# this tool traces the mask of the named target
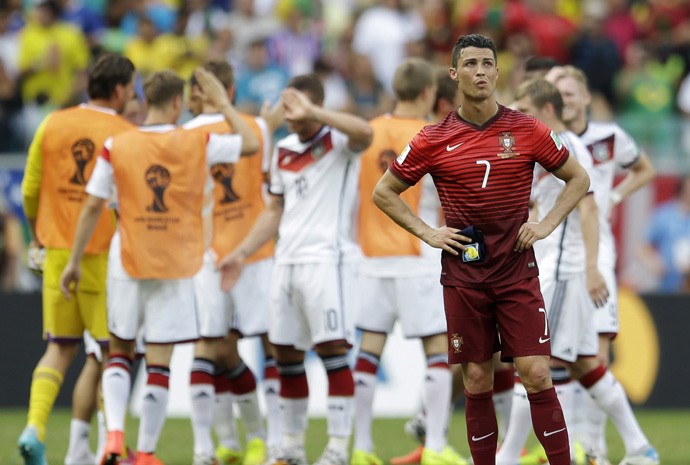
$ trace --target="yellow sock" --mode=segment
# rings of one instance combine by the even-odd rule
[[[38,366],[34,371],[31,386],[28,416],[28,424],[33,425],[36,429],[39,440],[44,441],[47,421],[60,390],[63,380],[63,374],[52,368]]]

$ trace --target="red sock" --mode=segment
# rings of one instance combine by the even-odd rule
[[[498,433],[498,426],[493,401],[493,391],[475,394],[471,394],[465,390],[466,400],[466,420],[468,441],[474,465],[495,465],[495,459],[497,447]]]
[[[308,398],[309,394],[308,380],[306,374],[304,365],[301,361],[300,363],[284,364],[278,364],[278,370],[280,378],[280,397],[293,399]]]
[[[530,403],[532,422],[535,433],[545,450],[551,465],[570,465],[571,461],[570,456],[568,434],[561,406],[558,400],[555,389],[553,387],[537,393],[528,394],[528,399]]]
[[[242,395],[256,390],[256,381],[254,375],[244,362],[240,362],[235,368],[231,369],[227,376],[231,382],[231,392],[236,395]]]

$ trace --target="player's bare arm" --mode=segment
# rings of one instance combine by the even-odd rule
[[[652,181],[656,174],[655,168],[646,153],[642,152],[635,164],[630,167],[627,174],[621,182],[616,185],[611,194],[612,208],[628,196],[640,188]]]
[[[209,71],[202,67],[196,68],[195,75],[203,98],[220,111],[236,133],[242,137],[241,155],[250,155],[256,153],[260,147],[259,142],[249,125],[245,122],[238,112],[229,100],[227,90],[215,76]]]
[[[278,231],[284,208],[284,199],[282,195],[271,195],[268,204],[258,217],[245,238],[236,249],[221,259],[218,264],[221,274],[221,288],[226,292],[233,288],[240,276],[246,259],[252,255],[267,242],[276,237]]]
[[[282,95],[282,100],[284,108],[284,117],[286,121],[291,121],[312,120],[332,127],[342,132],[347,135],[349,140],[348,147],[352,152],[360,152],[366,149],[370,144],[373,136],[373,132],[366,120],[357,116],[351,114],[329,110],[317,105],[313,104],[305,94],[293,88],[287,88]]]
[[[460,250],[464,250],[464,246],[460,241],[468,243],[472,240],[465,236],[458,234],[459,230],[445,226],[435,229],[430,226],[420,219],[400,196],[409,186],[398,179],[390,171],[386,171],[375,187],[373,194],[373,202],[397,224],[409,232],[433,247],[442,249],[454,255],[458,255]]]
[[[75,232],[75,235],[71,251],[70,257],[60,279],[60,288],[66,299],[71,300],[71,292],[76,291],[80,278],[80,264],[85,248],[93,233],[107,200],[92,195],[88,195],[82,208]]]
[[[585,250],[586,273],[586,281],[589,294],[596,307],[600,307],[604,305],[608,299],[609,293],[605,280],[598,268],[599,234],[599,215],[598,208],[595,202],[593,193],[589,193],[583,197],[578,204],[578,208]]]
[[[590,182],[589,177],[585,170],[573,156],[569,155],[565,163],[558,169],[553,172],[554,175],[566,182],[553,207],[540,222],[530,222],[523,224],[519,231],[514,250],[520,252],[529,249],[536,241],[544,238],[550,234],[577,205],[580,200],[587,192]]]

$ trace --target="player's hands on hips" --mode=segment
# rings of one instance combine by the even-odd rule
[[[207,101],[212,105],[219,109],[230,104],[226,89],[214,74],[202,67],[198,67],[195,71],[195,77],[201,90],[203,97]]]
[[[544,238],[549,235],[552,231],[549,227],[539,222],[527,222],[522,225],[519,231],[517,239],[513,250],[517,252],[522,252],[530,248],[535,242]]]
[[[312,113],[313,104],[305,94],[293,88],[287,88],[282,93],[281,98],[284,114],[284,119],[289,122],[294,121],[303,121],[313,118],[313,111]]]
[[[235,251],[222,258],[218,264],[218,269],[220,270],[221,280],[221,287],[224,292],[230,291],[236,284],[241,274],[245,261],[245,256],[241,252]]]
[[[60,289],[66,299],[71,300],[73,292],[76,292],[80,278],[81,272],[79,264],[73,264],[70,260],[62,273],[60,280]]]
[[[589,294],[596,307],[601,307],[608,301],[609,293],[605,280],[603,276],[596,267],[589,267],[586,272],[586,281]]]
[[[461,242],[469,243],[473,241],[469,238],[460,234],[459,233],[460,229],[456,229],[445,226],[435,229],[431,229],[429,233],[422,238],[426,243],[433,247],[442,249],[456,256],[460,253],[459,251],[464,250],[465,246]]]

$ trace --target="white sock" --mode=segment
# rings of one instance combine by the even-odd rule
[[[510,417],[514,394],[514,389],[510,389],[505,391],[496,393],[494,391],[493,400],[495,410],[498,416],[499,436],[499,444],[502,443],[509,426]]]
[[[555,390],[560,403],[566,425],[569,429],[573,421],[575,406],[575,393],[577,382],[571,380],[567,383],[555,385]],[[573,435],[568,435],[569,439],[569,447],[572,461],[574,458],[573,453],[574,449],[573,445],[574,439]]]
[[[215,400],[215,390],[213,384],[199,384],[193,383],[189,386],[191,414],[190,415],[194,441],[194,453],[203,455],[207,457],[212,457],[214,453],[214,445],[212,437],[212,430],[214,414]]]
[[[343,437],[335,436],[331,436],[327,445],[327,448],[337,450],[347,457],[349,454],[349,436]]]
[[[638,452],[649,446],[649,442],[640,428],[638,423],[633,413],[625,392],[621,385],[608,369],[604,376],[587,390],[597,403],[608,415],[615,425],[624,443],[627,454],[633,454]]]
[[[137,445],[137,450],[146,453],[154,453],[165,422],[169,391],[166,387],[147,384],[144,389],[141,416],[139,426]]]
[[[234,396],[234,400],[238,406],[240,417],[244,426],[248,441],[257,437],[264,439],[266,435],[264,429],[263,420],[259,405],[257,391],[255,390],[248,393]]]
[[[451,395],[452,376],[449,367],[428,366],[426,371],[423,394],[424,394],[424,405],[426,406],[427,426],[425,443],[425,447],[436,452],[441,452],[447,443],[445,432],[448,421]]]
[[[588,394],[586,400],[586,430],[587,444],[589,448],[598,454],[603,457],[607,457],[606,431],[607,415]],[[587,394],[587,390],[583,390]]]
[[[85,449],[90,451],[89,439],[89,435],[91,427],[91,424],[79,419],[72,418],[70,424],[70,431],[67,455],[71,455],[76,453]]]
[[[229,391],[215,394],[214,419],[214,428],[219,444],[224,447],[236,451],[240,449],[236,423],[234,416],[233,403],[233,396]]]
[[[518,461],[522,450],[532,429],[530,406],[526,390],[522,383],[516,382],[514,386],[514,394],[511,411],[508,430],[507,430],[502,444],[498,451],[496,458],[496,465],[515,465]]]
[[[102,385],[104,409],[107,427],[107,431],[124,431],[127,408],[130,394],[131,378],[130,371],[121,367],[121,366],[108,366],[104,371],[102,378]]]
[[[348,396],[331,396],[329,395],[327,399],[327,423],[328,435],[332,437],[349,438],[352,431],[352,422],[354,407],[354,397]]]
[[[266,405],[266,416],[267,446],[270,448],[276,448],[280,446],[282,433],[281,432],[280,405],[280,399],[279,395],[280,389],[280,381],[276,378],[266,378],[264,381],[264,390]]]
[[[354,449],[362,450],[368,453],[372,452],[373,448],[372,433],[371,435],[373,401],[375,393],[377,380],[377,376],[368,372],[354,371],[355,389],[354,404],[355,402],[354,415],[355,430],[354,439]]]
[[[105,416],[102,410],[97,410],[98,439],[96,457],[96,464],[100,464],[107,437],[107,432]]]
[[[568,425],[568,434],[573,438],[573,442],[580,443],[587,451],[589,448],[589,443],[587,435],[587,416],[589,412],[587,408],[588,402],[592,402],[591,397],[586,390],[580,383],[575,381],[574,396],[573,406],[574,410],[572,423]]]
[[[305,434],[307,426],[307,420],[308,398],[290,398],[280,397],[281,407],[281,417],[283,436],[282,445],[287,447],[296,446],[304,449],[305,438]]]

